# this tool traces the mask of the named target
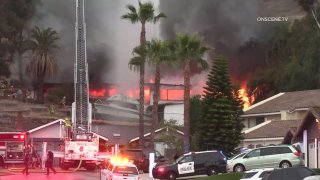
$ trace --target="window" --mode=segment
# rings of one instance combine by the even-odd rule
[[[256,125],[260,124],[264,122],[264,117],[257,117],[256,120]]]
[[[251,172],[249,173],[245,173],[242,178],[243,179],[248,179],[254,176],[257,172]]]
[[[260,178],[262,178],[269,175],[272,171],[265,171],[261,173],[259,177]]]
[[[129,174],[138,175],[138,172],[136,168],[135,167],[121,166],[116,166],[114,170],[114,173],[125,174]]]
[[[261,155],[264,156],[270,155],[279,154],[278,149],[277,147],[270,147],[268,148],[262,148],[261,151]]]
[[[253,157],[257,157],[260,156],[260,149],[255,149],[257,150],[254,150],[247,154],[245,157],[249,158]]]
[[[279,154],[292,153],[292,152],[289,147],[277,147],[277,150]]]
[[[181,160],[180,159],[180,163],[184,163],[191,162],[193,161],[192,156],[187,156]]]

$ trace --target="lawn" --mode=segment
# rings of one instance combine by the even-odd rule
[[[238,180],[242,177],[243,173],[228,173],[226,174],[221,174],[221,175],[206,177],[198,179],[200,180]]]

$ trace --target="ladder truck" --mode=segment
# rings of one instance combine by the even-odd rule
[[[97,156],[99,148],[99,145],[97,137],[95,137],[91,130],[92,118],[92,105],[89,101],[89,94],[88,71],[87,55],[86,48],[86,28],[84,12],[84,0],[76,0],[76,21],[75,25],[76,55],[76,59],[74,65],[74,101],[72,104],[72,122],[71,127],[67,131],[65,140],[64,151],[64,158],[61,163],[61,166],[63,169],[84,167],[88,170],[95,170],[97,162]]]

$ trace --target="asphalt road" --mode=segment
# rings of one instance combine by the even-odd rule
[[[28,175],[23,174],[20,172],[13,172],[15,173],[10,172],[8,173],[4,172],[0,173],[0,180],[25,180],[23,179],[30,180],[99,180],[99,174],[100,170],[97,170],[93,172],[89,172],[85,170],[80,170],[76,172],[69,171],[71,172],[59,172],[55,174],[51,173],[49,174],[51,175],[47,175],[46,176],[44,172],[37,172],[31,173]],[[140,173],[141,180],[153,180],[153,178],[150,178],[148,173],[142,173],[141,175]],[[204,176],[196,176],[192,177],[184,178],[178,178],[181,179],[196,179]]]

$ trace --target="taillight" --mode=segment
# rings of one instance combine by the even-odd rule
[[[293,152],[294,155],[299,156],[301,155],[301,152]]]
[[[158,172],[164,172],[164,168],[160,167],[162,168],[158,168]]]

